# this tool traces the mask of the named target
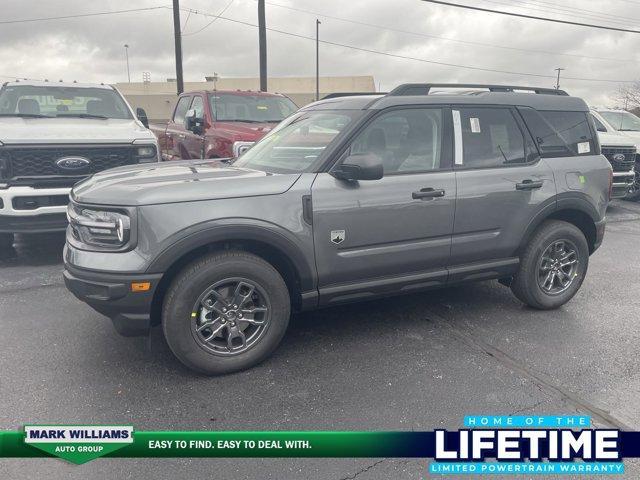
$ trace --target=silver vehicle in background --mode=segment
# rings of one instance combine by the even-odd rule
[[[596,113],[600,118],[606,122],[607,129],[611,129],[630,138],[635,143],[637,148],[640,148],[640,118],[632,113],[624,110],[597,108]],[[631,200],[636,200],[640,198],[640,158],[636,154],[635,161],[635,169],[634,180],[628,189],[626,199]]]
[[[120,93],[112,86],[100,84],[37,82],[6,82],[0,89],[0,248],[9,248],[13,243],[13,234],[63,231],[67,225],[66,210],[71,186],[93,174],[113,167],[159,161],[156,137],[148,130],[145,112],[139,108],[136,116]]]

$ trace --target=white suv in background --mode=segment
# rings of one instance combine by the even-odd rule
[[[629,199],[638,197],[638,180],[635,167],[636,163],[636,145],[640,145],[640,131],[637,139],[631,138],[626,134],[619,131],[610,124],[600,111],[592,108],[591,113],[595,123],[603,155],[608,159],[612,166],[613,172],[613,183],[612,198],[625,198]]]
[[[614,134],[623,135],[630,138],[640,150],[640,118],[630,112],[624,110],[596,108],[591,110],[595,119],[596,125],[600,137],[604,134],[607,136]],[[626,198],[634,200],[640,198],[640,158],[636,154],[635,161],[635,171],[634,180],[629,189]]]

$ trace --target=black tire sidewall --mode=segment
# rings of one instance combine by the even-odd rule
[[[589,255],[588,245],[582,232],[574,226],[565,222],[558,222],[550,224],[536,242],[526,259],[528,263],[527,268],[528,275],[527,282],[530,293],[537,303],[536,307],[547,309],[556,308],[566,303],[575,295],[582,285],[588,269]],[[574,244],[578,251],[578,266],[577,275],[570,287],[565,291],[556,295],[550,295],[543,291],[537,280],[539,259],[546,249],[557,240],[568,240]]]
[[[216,255],[202,261],[196,262],[179,274],[168,291],[163,310],[162,319],[163,329],[167,343],[178,359],[189,367],[199,372],[210,375],[230,373],[251,367],[264,359],[275,350],[285,333],[288,325],[290,314],[290,301],[287,288],[282,278],[274,268],[257,257],[241,254],[231,253]],[[268,296],[271,309],[269,324],[261,339],[247,351],[235,356],[221,356],[209,352],[195,340],[191,328],[191,312],[198,297],[211,285],[221,280],[236,277],[246,278],[260,285]]]

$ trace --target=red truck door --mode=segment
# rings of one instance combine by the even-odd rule
[[[172,160],[184,158],[188,158],[186,155],[187,150],[185,146],[186,137],[188,133],[184,127],[184,121],[185,115],[189,108],[192,99],[191,95],[185,95],[180,97],[176,106],[173,117],[169,122],[166,129],[167,145],[167,155],[168,159]]]
[[[189,159],[199,159],[203,157],[203,151],[205,123],[204,102],[202,95],[198,94],[194,94],[189,110],[195,110],[196,114],[196,118],[204,120],[200,123],[203,125],[201,132],[186,131],[183,143],[186,151],[189,155]]]

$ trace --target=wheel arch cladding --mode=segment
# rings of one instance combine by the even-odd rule
[[[590,255],[595,250],[595,246],[597,234],[595,222],[593,216],[581,209],[573,207],[568,207],[556,210],[543,217],[538,218],[529,226],[520,246],[519,253],[524,249],[537,229],[547,220],[561,220],[576,226],[584,235],[587,241]]]
[[[261,228],[241,226],[210,229],[188,237],[175,244],[160,255],[149,267],[148,272],[159,271],[164,272],[154,294],[151,307],[152,324],[156,325],[160,323],[160,315],[164,296],[173,279],[185,266],[201,256],[220,250],[239,250],[251,253],[273,265],[283,278],[289,290],[293,308],[297,310],[301,305],[301,293],[315,288],[315,280],[303,254],[297,246],[280,234]]]

